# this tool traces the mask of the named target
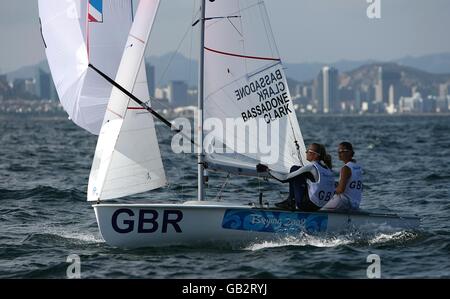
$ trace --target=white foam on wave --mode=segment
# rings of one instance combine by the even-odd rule
[[[351,239],[344,235],[342,236],[314,236],[306,234],[302,234],[301,236],[297,237],[289,236],[283,238],[279,240],[268,241],[264,241],[252,244],[243,249],[253,251],[270,248],[274,248],[288,246],[300,246],[298,247],[310,246],[322,248],[323,247],[334,247],[348,244],[353,242]]]
[[[376,235],[372,238],[367,241],[371,245],[386,243],[390,242],[407,241],[412,239],[416,237],[418,235],[411,232],[405,231],[397,231],[399,232],[385,233],[380,233]]]
[[[68,231],[67,229],[60,227],[48,227],[44,228],[43,233],[44,233],[61,237],[67,239],[71,239],[83,242],[84,243],[104,243],[104,241],[101,236],[93,234],[88,232],[72,231]]]
[[[415,238],[418,235],[409,231],[398,231],[394,232],[372,233],[352,232],[348,232],[344,234],[336,235],[325,235],[319,236],[304,234],[296,237],[290,236],[285,237],[278,240],[256,242],[244,248],[246,250],[254,251],[263,249],[290,246],[300,246],[298,247],[311,246],[321,248],[334,247],[351,244],[368,245],[373,245],[394,242],[404,242]]]

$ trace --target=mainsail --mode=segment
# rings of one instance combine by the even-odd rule
[[[112,86],[87,67],[89,61],[110,77],[115,78],[122,54],[132,22],[133,15],[132,0],[110,0],[106,1],[92,0],[39,0],[38,4],[43,36],[48,62],[61,104],[70,117],[77,125],[94,134],[98,134],[100,130],[111,91]]]
[[[113,88],[99,136],[89,179],[88,192],[88,201],[93,201],[117,198],[158,188],[166,184],[166,179],[154,125],[153,117],[146,111],[136,104],[117,88]],[[115,81],[121,86],[141,99],[149,98],[145,77],[144,58],[143,57],[148,39],[159,4],[159,0],[141,0],[137,9],[135,18],[128,37]]]
[[[272,170],[287,173],[292,165],[302,165],[306,163],[304,142],[299,126],[283,68],[270,27],[264,3],[258,0],[247,1],[231,0],[221,0],[219,1],[207,1],[206,10],[205,41],[205,92],[204,109],[205,123],[210,119],[219,120],[225,130],[213,130],[205,133],[205,148],[215,148],[214,152],[209,153],[206,160],[220,169],[221,165],[227,172],[233,165],[237,167],[247,166],[253,169],[257,163],[268,164]],[[225,148],[227,149],[225,153],[219,153]],[[227,125],[234,124],[234,128]]]

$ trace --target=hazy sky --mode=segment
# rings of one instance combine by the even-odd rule
[[[450,0],[381,0],[381,19],[369,19],[366,14],[369,0],[265,0],[266,6],[281,56],[285,62],[334,62],[342,59],[355,60],[370,59],[389,60],[409,55],[414,56],[444,52],[450,52],[450,16]],[[11,71],[25,65],[37,63],[45,58],[42,41],[39,30],[37,0],[16,0],[12,1],[0,0],[0,73]],[[148,49],[148,54],[159,55],[175,50],[191,22],[194,6],[198,6],[199,0],[162,0],[156,25],[151,37],[152,47]],[[182,52],[189,55],[190,43],[188,37],[182,45]]]

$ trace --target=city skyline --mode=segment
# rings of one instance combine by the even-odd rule
[[[387,61],[408,56],[418,56],[437,53],[450,52],[450,40],[443,38],[446,34],[446,29],[450,27],[450,19],[446,16],[450,8],[450,1],[438,0],[430,2],[401,0],[393,1],[380,0],[381,6],[381,19],[369,19],[366,13],[369,4],[364,0],[352,0],[340,1],[318,0],[282,1],[267,0],[266,6],[280,54],[284,61],[291,63],[314,62],[332,63],[341,60],[358,60],[373,59]],[[0,38],[5,41],[12,41],[3,43],[0,55],[0,73],[10,72],[23,66],[35,64],[45,59],[39,28],[37,1],[16,0],[0,3]],[[150,42],[151,46],[147,50],[147,55],[160,55],[174,50],[184,35],[191,22],[199,1],[172,0],[162,1]],[[188,37],[179,49],[182,55],[194,50]]]
[[[374,63],[361,66],[348,72],[339,73],[339,69],[325,65],[320,70],[314,80],[300,81],[290,80],[289,88],[292,96],[296,103],[295,109],[302,114],[329,114],[342,113],[347,114],[386,113],[390,114],[407,113],[448,113],[450,109],[450,74],[428,74],[418,69],[391,63]],[[32,77],[8,80],[6,75],[0,75],[0,111],[7,112],[53,112],[62,110],[49,74],[41,70],[40,66],[35,66]],[[185,81],[173,79],[166,85],[155,84],[155,67],[150,64],[146,64],[148,88],[152,96],[154,107],[158,109],[175,109],[195,105],[197,98],[197,87],[189,87]]]

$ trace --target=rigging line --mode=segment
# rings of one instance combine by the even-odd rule
[[[226,178],[225,182],[224,182],[219,190],[219,191],[216,196],[216,199],[221,200],[222,193],[224,189],[228,183],[231,176],[231,175],[232,174],[228,173]]]
[[[299,160],[302,165],[300,166],[304,166],[304,162],[301,155],[299,142],[295,133],[290,115],[288,115],[288,119],[290,127],[291,127],[292,133],[294,139],[294,143],[296,147],[297,151],[297,153]],[[295,109],[291,96],[291,98],[292,107],[294,111],[295,113]],[[300,133],[301,135],[301,130]],[[298,123],[298,120],[297,121]]]
[[[276,43],[275,40],[272,28],[265,3],[261,1],[260,10],[261,13],[265,13],[265,18],[263,18],[263,21],[267,36],[271,38],[272,40],[272,44],[269,40],[269,45],[271,49],[271,51],[273,51],[272,46],[276,47],[275,48],[275,55],[280,58],[280,63],[281,61],[281,57]],[[304,166],[304,162],[302,158],[302,156],[300,152],[300,145],[294,130],[291,118],[291,115],[288,115],[288,118],[289,124],[292,130],[294,141],[297,151],[297,155],[299,160],[302,165],[303,166]],[[295,114],[295,107],[292,96],[290,96],[292,106],[292,108]],[[266,21],[268,26],[266,28]],[[286,81],[287,83],[287,79],[286,77]],[[269,31],[269,33],[266,32]],[[290,91],[289,94],[290,95]]]
[[[239,46],[243,47],[242,48],[242,52],[245,54],[247,54],[246,49],[245,33],[245,28],[243,24],[243,19],[242,16],[239,20],[239,24],[242,34],[242,38],[239,42]],[[241,2],[239,1],[238,0],[237,5],[239,10],[241,14],[241,16],[247,14],[247,11],[245,10],[241,10]],[[243,62],[246,74],[248,74],[248,61],[245,59]]]
[[[241,9],[240,7],[237,11],[233,12],[232,12],[229,14],[233,17],[242,17],[238,14],[240,13],[250,9],[254,7],[255,6],[259,5],[259,1],[258,3],[255,3]],[[218,22],[222,21],[222,19],[214,18],[218,20],[214,22],[213,22],[208,25],[205,26],[208,27],[209,27],[217,23]]]
[[[180,48],[191,29],[191,26],[189,26],[185,32],[177,47],[177,48],[172,54],[169,61],[160,78],[157,84],[159,86],[165,77],[168,70],[175,57],[175,55],[179,53]]]
[[[258,180],[258,185],[259,201],[260,201],[259,203],[262,207],[262,194],[263,196],[262,192],[261,181],[262,178],[258,175],[256,179]]]
[[[179,178],[179,182],[178,186],[182,189],[180,190],[173,189],[180,196],[182,200],[185,200],[186,195],[185,194],[185,185],[187,185],[187,179],[186,181],[187,172],[185,171],[181,171],[181,174]],[[192,57],[193,37],[192,39],[193,33],[193,29],[192,27],[188,27],[186,34],[190,33],[191,39],[190,37],[189,54],[189,64],[187,72],[188,81],[187,81],[189,85],[191,78]],[[195,19],[196,15],[200,12],[196,13],[196,8],[197,7],[196,2],[198,1],[194,1],[194,4],[192,8],[192,18],[191,20]],[[189,163],[186,163],[188,158],[187,155],[182,155],[181,159],[181,163],[182,165],[186,165]],[[164,106],[170,106],[165,104],[164,104]],[[181,42],[180,44],[179,48],[181,46]]]
[[[274,49],[271,48],[275,46],[275,56],[280,57],[276,42],[275,41],[272,29],[268,15],[266,6],[265,6],[264,2],[260,1],[261,2],[258,2],[260,12],[263,22],[266,33],[267,38],[272,40],[272,44],[269,39],[268,41],[269,45],[273,54]],[[295,146],[297,151],[297,155],[299,160],[303,167],[304,163],[301,153],[300,152],[300,147],[299,142],[294,129],[293,126],[292,122],[291,115],[288,115],[288,121],[291,128]],[[290,97],[291,99],[292,109],[295,111],[294,103],[293,102],[292,97]],[[262,15],[265,14],[265,17]],[[281,63],[281,58],[280,61]]]
[[[258,8],[259,8],[259,12],[264,28],[266,35],[267,42],[269,47],[272,54],[273,55],[274,53],[273,46],[271,42],[270,34],[268,28],[269,27],[270,29],[270,24],[268,20],[268,17],[263,15],[263,9],[264,3],[261,3]],[[280,55],[275,55],[278,56]]]
[[[193,27],[189,26],[189,32],[191,36],[190,40],[189,55],[189,65],[187,73],[188,75],[188,85],[191,79],[192,55],[193,40],[192,35],[193,37]],[[187,175],[185,171],[181,172],[181,179],[180,181],[181,191],[180,193],[183,200],[185,197],[185,188],[184,183]],[[192,14],[191,23],[196,17],[196,16],[199,12],[196,13],[196,6],[197,8],[196,2],[198,1],[194,1],[194,4],[192,10]],[[184,154],[181,159],[182,159],[183,165],[186,165],[187,158]]]
[[[236,15],[232,15],[228,16],[222,16],[210,17],[206,17],[205,16],[204,21],[218,20],[221,20],[231,18],[240,18],[240,16]],[[193,19],[192,27],[195,27],[200,21],[200,19],[195,19],[195,22]],[[209,26],[206,26],[206,28],[209,28]],[[218,22],[214,22],[213,24],[217,23]]]
[[[269,25],[268,28],[270,32],[270,36],[272,40],[273,46],[275,47],[276,55],[276,56],[280,57],[280,55],[277,44],[275,41],[275,38],[273,32],[272,27],[270,23],[270,19],[268,14],[267,9],[264,2],[261,2],[264,9],[264,10],[268,24]]]
[[[241,37],[243,37],[243,35],[238,29],[231,21],[230,17],[227,17],[227,19],[229,22],[231,24]]]
[[[107,81],[115,87],[119,89],[120,91],[140,105],[157,118],[172,130],[183,135],[184,137],[189,139],[192,143],[196,145],[196,142],[189,136],[185,135],[181,129],[175,127],[175,126],[162,116],[149,106],[140,100],[135,96],[120,85],[112,79],[98,69],[90,63],[89,62],[89,67],[95,71]]]
[[[172,193],[177,196],[177,195],[181,197],[181,201],[185,199],[184,188],[184,184],[183,184],[181,179],[181,182],[179,184],[175,184],[167,180],[167,186]],[[183,160],[185,156],[183,154]],[[184,175],[183,173],[183,177],[184,179]],[[180,189],[182,190],[179,190]]]
[[[166,176],[166,186],[171,194],[175,196],[175,198],[180,195],[180,199],[183,200],[185,199],[184,192],[184,186],[181,179],[179,184],[175,184],[171,182],[171,176]],[[158,136],[164,136],[161,131],[162,130],[159,126],[155,126],[155,129]],[[170,163],[170,160],[167,158],[163,155],[160,157],[164,159],[163,165],[167,165],[167,163]],[[181,160],[182,158],[182,161],[185,161],[185,156],[187,155],[182,155]],[[165,151],[163,147],[161,147],[161,151]],[[184,175],[181,176],[185,176],[184,172],[180,172]],[[187,164],[183,162],[182,165],[186,165]],[[175,158],[179,157],[179,155],[178,154]],[[169,160],[169,162],[165,161]],[[164,144],[161,145],[164,146]],[[180,189],[182,190],[177,190]]]
[[[191,79],[191,75],[192,59],[193,37],[192,39],[193,33],[193,28],[191,25],[190,30],[190,36],[191,34],[189,49],[189,64],[187,72],[188,81],[187,81],[189,85],[189,83]],[[195,19],[196,13],[195,14],[196,8],[196,1],[194,1],[194,5],[193,5],[191,22]]]
[[[172,56],[164,71],[157,84],[155,84],[159,86],[165,76],[165,74],[169,68],[175,55],[177,54],[180,47],[187,35],[189,31],[190,30],[192,34],[192,30],[190,27],[186,32],[184,37],[183,38],[180,42],[176,51]],[[151,100],[170,110],[170,109],[174,108],[170,106],[171,105],[166,104],[162,101],[158,101],[157,98],[153,97],[154,96],[149,96],[150,100]],[[189,68],[188,75],[189,73],[188,80],[188,84],[189,82],[191,77],[191,70],[190,72],[191,67],[191,63],[192,63],[190,58],[192,57],[192,38],[191,38],[189,54],[190,63],[189,64]],[[192,12],[193,18],[191,19],[195,19],[199,12],[195,13],[195,9],[196,5],[194,3],[193,10],[193,14]]]

